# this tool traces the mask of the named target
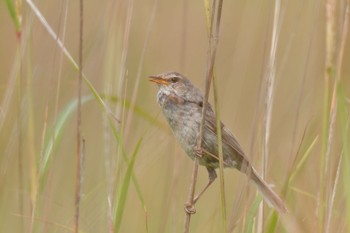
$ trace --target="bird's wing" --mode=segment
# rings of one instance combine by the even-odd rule
[[[222,138],[222,142],[228,145],[232,148],[240,155],[245,159],[247,160],[247,159],[244,152],[242,148],[233,134],[222,122],[220,122],[221,128]],[[206,117],[206,123],[205,125],[207,130],[211,131],[212,133],[216,134],[217,130],[216,123],[216,116],[212,109],[210,105],[208,105],[208,107]]]

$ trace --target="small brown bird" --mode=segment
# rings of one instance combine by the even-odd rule
[[[199,163],[207,168],[209,175],[209,181],[205,188],[194,198],[194,204],[204,192],[217,177],[215,169],[219,167],[216,122],[216,116],[209,103],[206,112],[202,143],[202,148],[198,148],[198,144],[204,97],[199,89],[194,86],[186,77],[176,72],[168,72],[148,77],[151,79],[149,80],[158,84],[159,90],[157,96],[157,100],[175,136],[178,140],[181,146],[192,160],[198,155]],[[284,213],[288,210],[280,198],[257,173],[250,163],[237,140],[226,126],[222,122],[221,124],[223,157],[224,167],[235,168],[244,173],[252,179],[269,205],[275,207],[280,213]],[[187,211],[191,212],[190,206]]]

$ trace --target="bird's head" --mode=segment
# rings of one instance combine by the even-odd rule
[[[160,91],[168,93],[174,94],[180,97],[185,95],[190,92],[194,89],[194,87],[190,81],[187,78],[180,74],[176,72],[167,72],[156,75],[152,75],[148,77],[150,81],[156,83],[158,86]]]

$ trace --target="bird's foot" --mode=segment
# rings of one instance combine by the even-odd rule
[[[196,210],[193,204],[189,203],[185,203],[184,209],[187,213],[191,215],[191,214],[195,214],[196,212]]]
[[[202,158],[204,150],[203,152],[203,149],[198,145],[196,145],[194,149],[194,151],[195,155],[199,158]]]

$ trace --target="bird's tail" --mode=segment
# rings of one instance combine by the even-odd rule
[[[254,169],[253,167],[250,176],[257,186],[258,189],[264,198],[264,199],[268,204],[270,207],[274,207],[279,213],[286,213],[287,211],[287,209],[283,201],[282,200],[269,186],[257,173]]]

